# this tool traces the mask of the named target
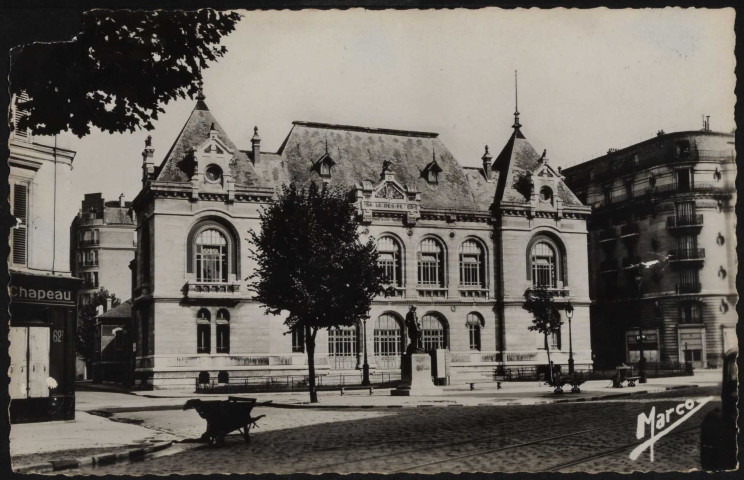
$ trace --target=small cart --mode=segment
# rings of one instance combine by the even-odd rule
[[[246,443],[250,441],[249,433],[252,426],[257,426],[256,422],[266,415],[260,415],[256,417],[251,416],[252,409],[256,406],[268,404],[272,401],[257,403],[256,398],[244,398],[229,396],[227,401],[205,401],[198,399],[187,400],[183,408],[184,410],[195,409],[201,417],[207,421],[207,429],[201,438],[208,441],[212,445],[222,445],[226,435],[236,430],[242,434]]]

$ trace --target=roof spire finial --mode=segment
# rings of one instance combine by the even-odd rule
[[[328,149],[328,140],[326,137],[325,142],[325,152],[327,156],[329,152]]]
[[[199,101],[203,101],[205,98],[205,96],[203,92],[203,82],[201,78],[199,78],[196,83],[197,85],[197,94],[195,98]]]
[[[514,115],[515,119],[514,121],[513,128],[517,129],[521,127],[521,125],[519,121],[518,100],[518,79],[517,70],[515,70],[515,111]]]

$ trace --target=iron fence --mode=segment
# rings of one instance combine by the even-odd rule
[[[195,385],[195,393],[252,393],[282,391],[304,391],[308,389],[309,375],[278,375],[276,376],[257,376],[233,378],[229,378],[227,382],[220,382],[214,378],[207,382],[200,382],[196,378]],[[350,388],[361,388],[362,374],[320,375],[316,375],[316,390],[333,390],[341,387]],[[400,381],[400,373],[381,372],[369,374],[371,386],[381,388],[397,386]]]

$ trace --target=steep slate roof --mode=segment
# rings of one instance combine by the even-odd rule
[[[521,126],[516,118],[513,133],[493,164],[494,174],[498,173],[499,177],[495,194],[496,202],[519,203],[529,202],[529,187],[527,183],[527,172],[534,172],[538,166],[541,157],[521,132]],[[561,179],[558,184],[558,190],[557,195],[562,199],[564,206],[581,206],[582,204],[571,190],[566,185]]]
[[[388,160],[398,182],[416,188],[421,194],[421,207],[432,209],[452,209],[471,210],[478,209],[474,204],[473,194],[463,169],[435,133],[417,132],[303,122],[293,122],[293,127],[278,153],[284,158],[290,179],[298,184],[321,179],[312,166],[326,153],[326,141],[329,155],[335,162],[329,183],[350,188],[365,180],[376,183],[380,180],[384,160]],[[422,175],[425,169],[434,159],[442,170],[437,184],[430,184]]]
[[[528,201],[529,192],[523,188],[520,182],[525,178],[527,171],[531,172],[537,167],[540,156],[526,139],[522,133],[517,123],[513,133],[493,164],[493,169],[499,172],[499,177],[496,192],[496,201],[522,203]]]
[[[98,319],[107,318],[131,318],[131,309],[132,303],[130,299],[123,302],[119,305],[115,307],[108,310],[100,315],[97,316]]]
[[[490,210],[493,203],[498,179],[498,172],[494,171],[491,182],[487,181],[484,175],[483,168],[479,167],[463,167],[466,176],[471,188],[475,208],[486,211]]]
[[[160,168],[156,180],[164,182],[178,182],[183,183],[188,182],[193,171],[193,162],[188,157],[190,150],[205,142],[209,137],[209,132],[212,127],[217,131],[219,138],[233,151],[233,157],[230,163],[233,176],[237,185],[242,186],[264,186],[245,153],[241,151],[235,146],[209,110],[204,100],[198,100],[194,109],[165,158]]]

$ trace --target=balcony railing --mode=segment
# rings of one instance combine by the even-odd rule
[[[386,291],[382,296],[388,298],[405,298],[405,289],[406,288],[392,285],[385,285]]]
[[[696,215],[674,216],[667,217],[667,229],[688,228],[695,228],[702,227],[704,220],[703,214],[698,214]]]
[[[705,259],[705,249],[699,248],[701,249],[692,249],[670,250],[669,253],[671,261],[700,261]]]
[[[701,292],[701,284],[698,282],[691,283],[681,283],[676,285],[677,293],[697,293]]]
[[[421,298],[447,298],[447,288],[441,287],[419,286],[417,288],[418,296]]]
[[[542,288],[546,290],[551,293],[553,297],[566,297],[570,296],[570,289],[567,287],[558,287],[552,288],[538,287],[532,286],[528,290],[538,289],[536,288]]]
[[[459,288],[460,296],[468,298],[489,298],[489,293],[488,289],[478,287],[460,286]]]
[[[234,282],[188,282],[185,287],[185,293],[188,298],[230,298],[237,297],[240,292],[240,283]]]
[[[89,239],[85,240],[81,240],[80,243],[81,246],[85,246],[98,245],[99,243],[99,239]]]
[[[98,266],[98,261],[96,260],[89,260],[85,261],[81,261],[80,264],[82,267],[94,267]]]
[[[600,230],[599,235],[599,243],[605,242],[609,242],[617,240],[617,233],[615,229],[612,227]]]
[[[639,225],[636,223],[626,224],[621,226],[621,230],[620,235],[621,237],[625,237],[638,236],[640,233]]]
[[[622,268],[625,269],[632,267],[632,266],[640,264],[641,260],[639,256],[629,256],[622,259]]]
[[[83,284],[83,289],[91,289],[98,288],[98,282],[96,281],[84,281]]]

